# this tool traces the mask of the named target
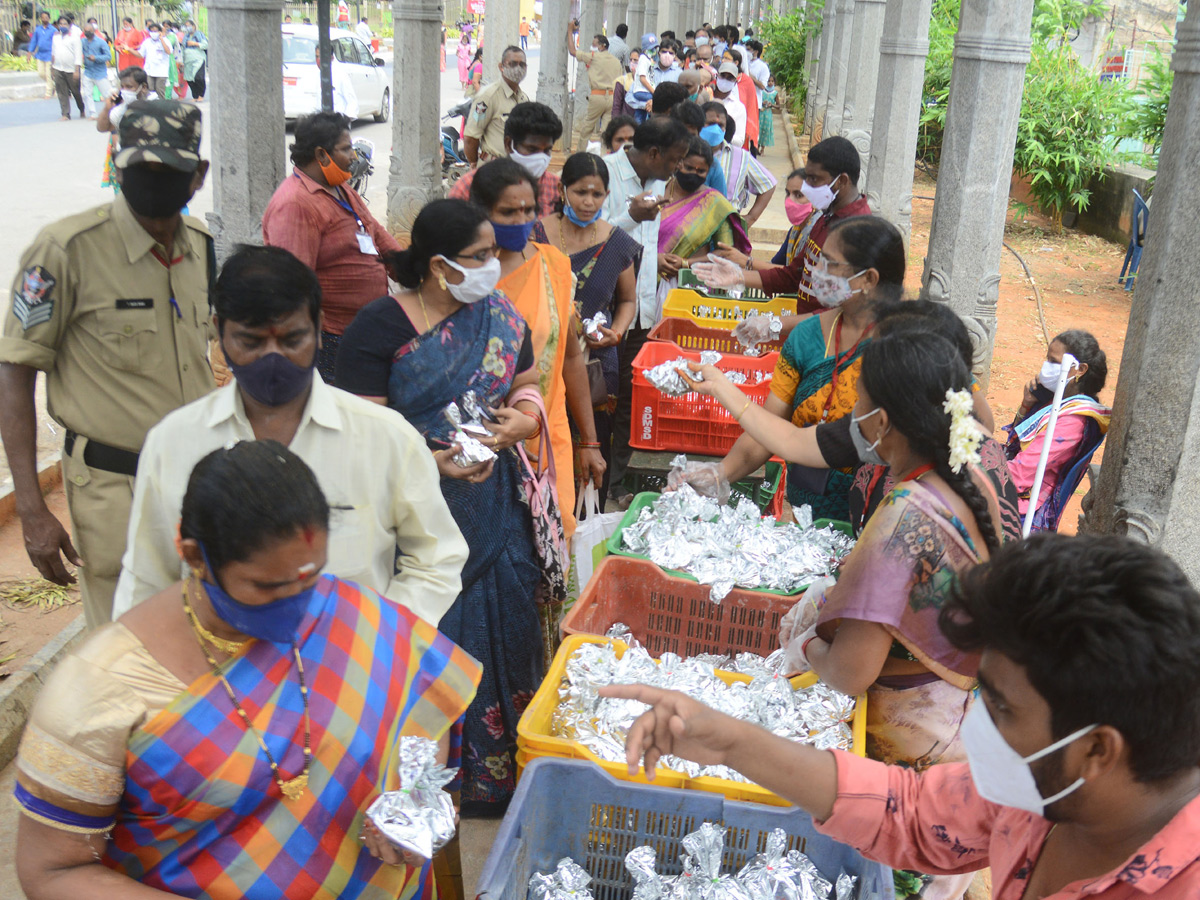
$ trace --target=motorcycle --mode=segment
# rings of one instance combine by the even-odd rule
[[[448,190],[460,176],[470,168],[460,143],[460,129],[453,124],[444,124],[441,129],[443,186]],[[471,107],[473,100],[469,98],[448,111],[442,118],[443,123],[452,122],[453,119],[460,118],[464,120]]]
[[[348,185],[366,201],[366,193],[369,177],[374,171],[372,162],[375,148],[373,142],[364,138],[354,140],[352,147],[355,157],[350,169],[351,175]]]

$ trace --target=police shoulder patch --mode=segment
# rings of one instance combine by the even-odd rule
[[[475,104],[474,113],[475,118],[480,121],[487,117],[488,103],[484,101],[480,101]]]
[[[53,312],[54,302],[52,292],[57,280],[49,275],[43,267],[32,266],[24,270],[21,287],[13,300],[13,313],[25,330],[50,320]]]

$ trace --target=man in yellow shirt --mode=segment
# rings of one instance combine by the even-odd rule
[[[614,85],[624,73],[624,68],[616,56],[609,52],[609,40],[602,34],[597,34],[593,38],[591,51],[576,51],[574,36],[580,26],[578,20],[573,20],[568,24],[567,41],[568,52],[586,67],[589,79],[590,93],[586,115],[577,130],[576,148],[581,151],[586,150],[588,140],[594,132],[602,131],[611,115]]]

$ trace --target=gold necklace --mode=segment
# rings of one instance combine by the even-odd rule
[[[564,213],[559,213],[559,240],[560,248],[569,258],[570,254],[567,249],[565,239],[565,226],[568,221]],[[593,240],[595,235],[596,225],[594,221],[587,229],[587,233],[592,235]],[[587,242],[589,238],[584,238],[584,247],[592,246]],[[585,230],[579,229],[582,233]]]
[[[312,756],[310,743],[311,733],[308,692],[304,677],[303,665],[296,643],[291,644],[297,668],[300,689],[302,696],[305,722],[304,741],[304,767],[301,774],[286,781],[280,777],[278,765],[258,730],[254,728],[246,712],[238,702],[232,688],[204,643],[198,623],[187,602],[185,585],[184,602],[192,622],[199,646],[214,675],[222,684],[231,702],[247,730],[254,736],[269,762],[273,776],[286,800],[295,801],[301,797],[308,785]]]
[[[431,331],[432,329],[426,308],[421,291],[421,285],[419,284],[416,289],[416,293],[423,313],[427,328],[427,332]]]
[[[194,629],[201,638],[222,652],[231,657],[238,655],[244,648],[249,641],[235,641],[217,636],[204,627],[196,615],[188,600],[188,581],[183,584],[183,603],[184,609]]]

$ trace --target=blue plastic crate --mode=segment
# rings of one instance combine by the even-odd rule
[[[618,781],[587,761],[538,758],[526,768],[479,879],[476,895],[482,900],[527,900],[531,874],[552,872],[560,858],[571,857],[592,875],[591,889],[596,900],[629,900],[634,886],[625,869],[624,858],[635,846],[651,845],[658,852],[658,871],[667,876],[680,874],[681,840],[707,821],[727,825],[723,871],[735,872],[765,849],[767,834],[780,827],[790,836],[788,848],[803,851],[832,882],[842,870],[859,877],[857,900],[894,900],[891,869],[862,857],[855,849],[817,833],[808,814],[797,808],[780,808],[726,800],[718,794],[657,787]]]

